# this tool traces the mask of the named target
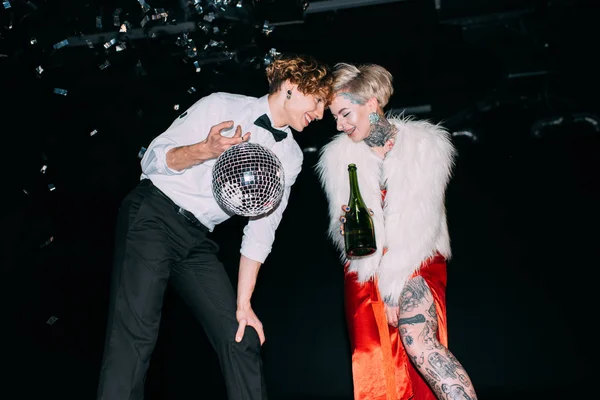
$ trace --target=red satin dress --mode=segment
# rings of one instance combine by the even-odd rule
[[[345,310],[352,352],[352,368],[355,400],[436,400],[436,397],[409,359],[404,349],[398,330],[388,324],[383,302],[380,296],[375,278],[363,283],[358,283],[356,272],[348,272],[346,263],[345,286]],[[445,291],[447,279],[445,257],[438,255],[422,264],[421,268],[412,276],[422,276],[428,284],[434,298],[438,319],[438,340],[447,347],[447,329]]]

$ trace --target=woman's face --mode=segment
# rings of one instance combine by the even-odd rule
[[[338,131],[346,133],[352,141],[357,142],[364,140],[370,133],[370,129],[369,114],[375,110],[371,106],[370,102],[362,102],[359,98],[352,94],[347,92],[339,92],[334,95],[333,100],[329,107],[332,114],[336,122]]]

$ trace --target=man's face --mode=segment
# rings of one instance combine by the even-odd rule
[[[288,89],[291,90],[291,97],[284,102],[284,107],[287,117],[287,124],[296,131],[300,132],[304,130],[312,121],[322,119],[324,112],[324,101],[317,95],[305,94],[299,91],[295,85]]]

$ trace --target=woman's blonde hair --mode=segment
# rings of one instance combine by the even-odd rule
[[[334,66],[333,73],[334,80],[333,87],[334,93],[342,91],[351,93],[363,104],[367,102],[370,98],[375,97],[381,108],[385,107],[394,91],[392,82],[393,78],[390,72],[383,67],[375,64],[370,64],[354,65],[346,63],[339,63]]]

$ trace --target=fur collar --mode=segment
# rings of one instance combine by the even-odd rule
[[[347,262],[343,237],[339,234],[341,206],[349,201],[349,181],[347,167],[350,163],[356,164],[361,194],[368,207],[373,209],[377,248],[376,254],[360,259],[350,259],[349,271],[357,272],[360,283],[377,276],[381,297],[389,304],[396,305],[406,280],[417,270],[423,262],[438,252],[448,259],[451,255],[445,208],[445,190],[451,175],[455,150],[445,129],[425,121],[415,121],[404,118],[392,117],[388,118],[398,129],[395,145],[387,154],[385,160],[380,159],[364,142],[355,143],[344,134],[338,134],[322,148],[316,170],[328,199],[330,221],[328,235],[338,250],[343,263]],[[386,201],[382,204],[382,186],[387,189]],[[386,254],[382,255],[383,248],[387,248]]]

